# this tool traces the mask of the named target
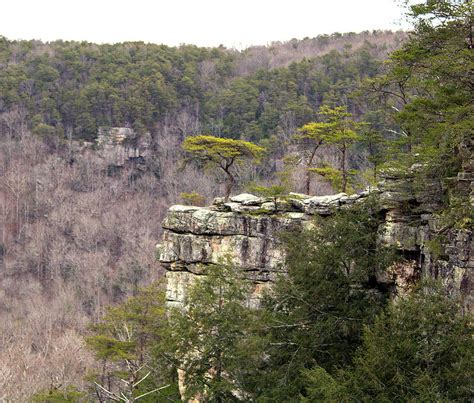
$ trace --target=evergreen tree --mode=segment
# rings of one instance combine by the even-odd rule
[[[445,293],[438,284],[422,284],[416,291],[391,303],[383,313],[378,316],[373,324],[364,330],[362,345],[357,350],[352,367],[344,369],[332,377],[325,371],[318,367],[306,373],[310,394],[309,401],[321,400],[326,401],[365,401],[394,402],[417,401],[471,401],[473,397],[474,359],[474,343],[472,337],[472,317],[460,315],[460,305]]]
[[[305,176],[305,181],[304,185],[305,193],[309,195],[310,193],[311,177],[311,169],[313,166],[315,157],[318,150],[326,141],[328,136],[327,133],[331,127],[330,123],[322,122],[310,122],[301,127],[293,137],[293,139],[297,144],[300,149],[300,151],[303,155],[304,165],[306,169]]]
[[[363,124],[357,122],[352,119],[352,115],[348,112],[346,107],[341,106],[333,108],[323,104],[318,113],[322,122],[312,122],[307,124],[300,128],[299,133],[294,137],[303,147],[307,152],[305,165],[306,169],[305,190],[309,194],[310,180],[310,173],[315,172],[327,177],[332,178],[331,182],[337,188],[345,192],[349,183],[349,177],[352,172],[347,165],[347,156],[349,148],[354,142],[361,139],[357,132]],[[334,167],[312,168],[315,155],[317,151],[322,145],[333,145],[339,152],[340,167]]]
[[[423,169],[422,183],[426,182],[426,177],[442,179],[453,175],[458,172],[463,156],[459,146],[470,137],[474,129],[472,116],[473,112],[474,69],[473,28],[473,1],[455,0],[435,0],[408,4],[408,16],[414,24],[414,30],[410,38],[402,48],[392,53],[388,64],[386,73],[374,79],[371,84],[378,94],[384,97],[388,106],[396,112],[394,116],[400,127],[397,162],[402,162],[407,168],[416,161]]]
[[[87,344],[101,363],[101,369],[99,373],[89,375],[94,386],[96,397],[101,401],[121,401],[132,402],[137,400],[158,402],[164,401],[176,391],[170,381],[167,363],[161,347],[156,350],[156,345],[164,345],[163,338],[167,331],[164,292],[161,284],[157,283],[142,290],[135,296],[130,298],[120,305],[115,307],[110,307],[100,322],[92,327],[94,335],[87,338]]]
[[[185,398],[190,399],[197,396],[204,401],[221,402],[247,400],[247,381],[251,363],[254,359],[253,337],[250,330],[253,326],[254,310],[249,307],[250,285],[242,277],[235,267],[229,264],[220,264],[206,268],[205,275],[199,277],[189,291],[183,307],[173,309],[170,313],[170,324],[171,328],[169,349],[173,354],[177,368],[182,371],[185,389]]]
[[[222,170],[226,176],[226,182],[225,199],[228,199],[235,183],[235,175],[234,170],[237,165],[245,160],[250,161],[258,161],[264,153],[265,149],[247,141],[201,135],[188,137],[183,142],[182,147],[188,156],[187,161],[192,161],[203,164],[205,167],[213,169],[218,168]]]
[[[256,386],[262,399],[281,401],[293,401],[306,392],[302,372],[317,365],[333,374],[338,368],[349,365],[356,347],[360,345],[363,326],[371,322],[385,305],[385,295],[375,288],[375,272],[388,266],[393,260],[392,252],[378,246],[376,238],[379,221],[370,206],[366,205],[339,212],[335,216],[316,222],[314,228],[286,237],[288,275],[279,279],[263,305],[262,336],[266,342],[260,369],[256,375]]]

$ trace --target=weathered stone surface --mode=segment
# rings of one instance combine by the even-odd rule
[[[160,255],[160,261],[164,263],[172,263],[179,262],[185,265],[194,263],[213,264],[221,263],[229,259],[231,263],[239,267],[244,270],[264,270],[269,271],[278,270],[283,258],[283,252],[279,243],[275,238],[265,237],[252,237],[243,235],[223,236],[217,236],[171,233],[173,232],[166,232],[163,237],[162,244],[162,251]]]
[[[122,167],[132,161],[136,162],[146,158],[149,153],[151,138],[149,133],[140,136],[135,133],[133,129],[124,127],[100,127],[98,133],[96,143],[99,154],[104,157],[108,164],[118,167]]]
[[[290,198],[304,199],[308,199],[312,197],[312,196],[300,193],[292,192],[289,193]]]
[[[396,293],[405,293],[420,276],[441,278],[450,292],[463,298],[466,309],[474,309],[473,291],[474,283],[474,243],[472,231],[452,229],[446,234],[441,246],[442,255],[430,248],[443,226],[432,212],[433,199],[428,196],[434,188],[414,191],[411,177],[397,177],[393,171],[377,188],[371,187],[358,194],[350,195],[343,193],[333,195],[312,197],[300,194],[292,194],[282,199],[261,198],[248,194],[233,196],[228,203],[222,198],[216,199],[211,207],[172,206],[163,224],[164,232],[159,249],[160,260],[167,270],[168,298],[171,304],[181,304],[187,289],[196,276],[203,275],[206,265],[219,263],[227,259],[243,272],[244,277],[256,284],[254,296],[274,281],[278,275],[285,272],[284,263],[285,259],[283,247],[279,242],[281,232],[296,230],[313,225],[313,215],[326,216],[331,214],[337,209],[364,202],[369,195],[377,195],[381,203],[381,214],[385,214],[385,219],[379,230],[379,239],[381,243],[395,247],[406,260],[377,276],[378,281],[384,283]]]
[[[402,290],[417,277],[416,273],[421,273],[421,277],[440,279],[450,293],[462,299],[464,308],[474,312],[474,247],[472,229],[460,229],[452,228],[448,229],[435,213],[440,208],[442,191],[439,183],[426,179],[422,186],[409,175],[398,175],[393,172],[379,185],[381,190],[380,199],[382,206],[386,213],[386,219],[380,230],[380,240],[385,243],[396,247],[407,260],[392,271],[395,288]],[[421,166],[413,166],[411,172],[415,173]]]
[[[392,246],[398,249],[408,251],[416,251],[419,249],[418,236],[418,227],[409,225],[409,224],[402,222],[386,221],[384,225],[381,230],[380,240],[388,246]]]
[[[311,206],[320,206],[339,205],[339,200],[344,197],[348,197],[346,193],[338,193],[340,194],[321,196],[315,196],[305,200],[305,203],[310,205]]]
[[[381,283],[392,284],[394,292],[399,295],[403,295],[409,292],[417,282],[421,275],[421,269],[417,261],[411,260],[402,262],[398,262],[394,264],[382,273],[378,273],[377,280]]]
[[[311,224],[313,214],[328,215],[333,208],[363,197],[359,195],[349,197],[345,194],[315,197],[297,194],[293,194],[285,198],[262,198],[249,194],[242,194],[230,198],[228,202],[221,198],[216,199],[209,208],[177,205],[170,208],[163,224],[164,232],[161,243],[158,248],[159,259],[167,270],[168,298],[171,303],[181,303],[185,295],[185,291],[192,281],[193,277],[203,274],[206,265],[229,261],[244,272],[244,277],[256,284],[256,290],[265,288],[261,285],[273,282],[280,273],[284,272],[284,251],[279,239],[281,233],[300,229]]]
[[[262,214],[258,214],[254,215],[250,214],[236,214],[236,212],[224,212],[203,208],[184,206],[172,206],[169,211],[163,223],[163,228],[171,232],[188,233],[199,235],[243,235],[251,237],[264,236],[273,237],[279,232],[298,228],[306,218],[303,213],[293,212],[287,212],[277,216]]]
[[[230,199],[232,202],[241,203],[245,205],[257,205],[261,203],[261,198],[248,193],[244,193],[239,195],[231,197]]]

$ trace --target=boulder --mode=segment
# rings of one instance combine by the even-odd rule
[[[261,198],[251,194],[247,193],[244,193],[231,197],[230,198],[231,203],[232,202],[245,204],[250,205],[257,205],[261,202]]]

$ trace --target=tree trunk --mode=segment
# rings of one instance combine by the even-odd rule
[[[216,369],[215,380],[220,384],[222,377],[223,367],[222,363],[223,357],[222,351],[219,347],[216,352],[216,366],[215,371]],[[222,286],[219,286],[219,293],[218,310],[221,315],[223,304],[223,291]],[[224,403],[224,398],[221,391],[215,396],[216,403]],[[219,338],[219,330],[217,335]]]
[[[308,160],[307,167],[306,166],[305,185],[305,194],[309,195],[310,193],[311,173],[308,168],[311,168],[315,154],[322,142],[319,142],[314,148]]]
[[[225,172],[227,176],[225,184],[225,201],[227,202],[230,196],[230,195],[235,183],[235,179],[233,175],[227,170],[225,170]]]
[[[305,175],[305,194],[309,195],[310,193],[310,186],[311,178],[310,176],[311,174],[309,170],[309,167],[307,167]]]
[[[346,193],[347,183],[347,177],[346,158],[346,145],[344,144],[341,149],[342,153],[341,167],[342,175],[342,192]]]

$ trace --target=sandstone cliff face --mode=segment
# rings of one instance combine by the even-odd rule
[[[427,181],[421,186],[413,179],[418,167],[414,166],[410,174],[402,176],[386,174],[384,181],[379,185],[381,206],[385,214],[385,222],[380,229],[380,240],[396,247],[406,259],[406,263],[397,265],[386,273],[384,281],[393,281],[395,292],[402,292],[420,278],[431,278],[440,279],[451,294],[462,298],[463,305],[466,310],[474,311],[474,241],[472,223],[461,227],[446,225],[446,219],[436,213],[443,203],[441,196],[443,192],[441,183]],[[455,179],[458,185],[463,187],[461,194],[468,194],[473,189],[474,175],[463,170]],[[470,197],[471,206],[474,207],[474,200],[471,192]],[[469,167],[473,167],[472,160]]]
[[[280,232],[295,230],[311,224],[311,219],[314,214],[327,215],[335,208],[354,203],[363,196],[349,197],[345,194],[317,197],[292,194],[288,200],[273,200],[266,198],[261,198],[248,194],[243,194],[232,198],[227,203],[220,199],[216,199],[211,207],[175,206],[171,207],[163,223],[164,232],[162,242],[159,246],[159,260],[167,270],[167,297],[170,304],[179,304],[183,301],[187,288],[196,276],[202,274],[205,265],[218,263],[228,259],[237,267],[245,272],[245,276],[255,282],[257,294],[274,280],[277,274],[284,271],[284,251],[279,242]]]
[[[135,162],[148,156],[151,139],[149,134],[139,136],[131,128],[121,127],[112,127],[108,128],[102,127],[99,129],[96,142],[99,154],[106,160],[108,164],[118,167],[122,167],[131,161]]]
[[[472,285],[474,278],[474,240],[470,229],[450,229],[440,234],[440,222],[433,213],[440,203],[436,195],[441,193],[435,184],[427,184],[421,189],[415,189],[413,176],[388,174],[377,189],[368,189],[360,194],[352,195],[341,194],[315,197],[291,193],[289,198],[275,200],[244,194],[233,197],[227,202],[217,198],[210,207],[172,206],[163,223],[164,232],[162,242],[158,245],[160,262],[167,269],[167,298],[170,305],[181,305],[185,297],[187,289],[197,276],[202,275],[204,266],[228,259],[255,283],[255,302],[262,290],[269,286],[278,274],[284,272],[284,251],[279,241],[279,233],[312,225],[314,216],[328,216],[339,208],[344,208],[356,203],[362,203],[371,192],[378,197],[385,220],[379,231],[380,242],[394,246],[406,259],[405,263],[395,265],[376,279],[398,293],[406,292],[421,276],[441,278],[451,292],[462,296],[466,309],[473,309]]]

